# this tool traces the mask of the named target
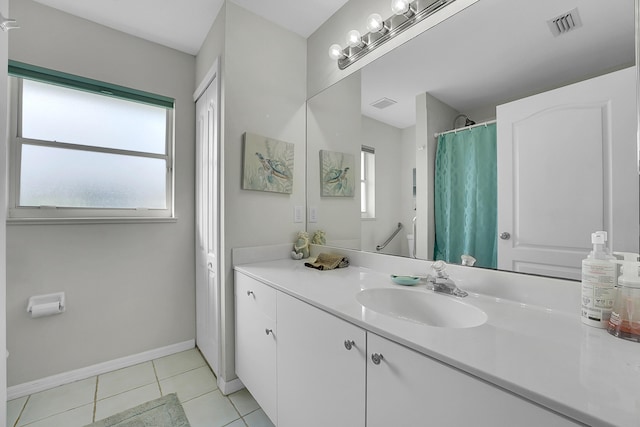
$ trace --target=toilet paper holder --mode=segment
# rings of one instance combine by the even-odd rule
[[[30,297],[28,301],[27,310],[30,313],[31,317],[39,317],[62,313],[66,310],[65,297],[65,292],[58,292],[56,293],[38,295]]]

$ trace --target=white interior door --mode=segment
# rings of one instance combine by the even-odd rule
[[[217,124],[218,110],[217,82],[215,78],[196,102],[197,125],[196,148],[196,344],[215,373],[219,374],[220,295],[218,273],[218,259],[217,254],[219,245],[218,230],[218,157]]]
[[[638,252],[639,225],[636,120],[637,115],[635,67],[626,69],[506,104],[497,108],[498,168],[498,269],[577,279],[581,278],[581,261],[591,249],[591,233],[600,229],[608,232],[610,247],[617,251]]]

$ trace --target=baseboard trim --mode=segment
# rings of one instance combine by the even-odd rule
[[[58,374],[29,382],[13,386],[7,388],[7,400],[11,400],[56,387],[62,385],[76,381],[81,380],[115,370],[120,369],[190,349],[195,347],[195,341],[194,339],[159,348],[105,362],[79,369]]]
[[[219,377],[218,378],[217,382],[220,392],[225,396],[245,388],[244,384],[240,380],[238,377],[230,381],[226,381]]]

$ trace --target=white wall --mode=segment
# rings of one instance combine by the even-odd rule
[[[307,108],[307,202],[308,208],[317,208],[317,223],[308,223],[308,230],[311,236],[318,229],[325,231],[328,245],[360,249],[361,231],[359,182],[360,176],[360,152],[363,141],[362,136],[360,94],[361,88],[360,73],[354,73],[308,101]],[[320,150],[324,150],[348,153],[354,156],[354,178],[357,182],[354,197],[321,197]]]
[[[222,337],[222,376],[226,382],[235,378],[234,351],[232,248],[239,247],[293,242],[297,232],[305,229],[305,223],[293,223],[294,206],[305,206],[305,118],[306,82],[306,42],[303,38],[261,18],[230,2],[226,2],[223,12],[223,22],[216,22],[197,57],[198,79],[206,73],[216,56],[221,55],[222,71],[222,132],[223,174],[221,184],[223,188],[222,214],[223,218],[221,263]],[[242,166],[242,134],[251,132],[295,144],[294,186],[292,194],[283,194],[241,190]]]
[[[224,54],[225,42],[226,14],[226,3],[223,3],[220,10],[201,47],[196,57],[196,69],[195,82],[198,86],[206,76],[214,62],[218,57],[222,58]],[[224,63],[221,59],[221,70],[224,66]]]
[[[57,225],[9,225],[7,232],[7,314],[8,348],[11,354],[8,360],[8,384],[14,385],[192,339],[195,335],[194,232],[194,166],[195,116],[192,95],[194,89],[195,57],[133,37],[52,9],[30,0],[11,0],[10,11],[22,28],[11,33],[8,58],[23,62],[176,98],[175,135],[175,203],[178,220],[174,223],[161,223]],[[29,318],[26,307],[28,296],[65,290],[67,297],[67,311],[61,315],[36,319]]]
[[[0,71],[0,200],[5,203],[6,197],[6,169],[7,164],[6,159],[7,147],[6,143],[8,136],[7,117],[8,113],[7,104],[7,71],[4,66]],[[6,213],[5,209],[0,209],[0,349],[6,348],[6,235],[6,229],[5,225]],[[5,402],[7,398],[6,381],[6,358],[0,361],[0,402]],[[0,64],[6,64],[8,59],[8,33],[0,31]],[[8,6],[8,0],[0,0],[0,13],[5,17],[9,17]],[[0,405],[0,427],[5,426],[6,422],[6,405]]]
[[[407,223],[402,220],[402,194],[404,189],[401,185],[403,175],[411,174],[411,170],[406,171],[402,161],[402,130],[362,115],[362,144],[375,148],[375,198],[376,202],[375,213],[375,220],[363,219],[361,225],[362,250],[376,252],[376,246],[385,242],[396,229],[399,221],[405,228],[379,253],[398,255],[402,253],[402,248],[406,246]]]
[[[407,234],[413,234],[413,219],[416,215],[415,204],[416,202],[413,193],[413,169],[416,168],[416,127],[412,126],[402,130],[401,139],[401,169],[402,171],[400,179],[399,188],[401,200],[400,202],[401,210],[401,221],[405,227],[402,233],[402,243],[400,256],[409,256],[409,249],[407,239]]]

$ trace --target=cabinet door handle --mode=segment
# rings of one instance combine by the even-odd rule
[[[376,365],[379,365],[380,363],[384,358],[382,354],[377,353],[373,353],[371,356],[371,358],[372,362]]]
[[[267,335],[272,334],[273,336],[273,330],[271,329],[267,329],[269,328],[265,329],[266,336]]]
[[[347,350],[351,350],[354,346],[355,348],[355,342],[352,340],[346,340],[344,341],[344,345],[346,349]]]
[[[247,291],[247,296],[255,296],[254,292],[250,290]]]

